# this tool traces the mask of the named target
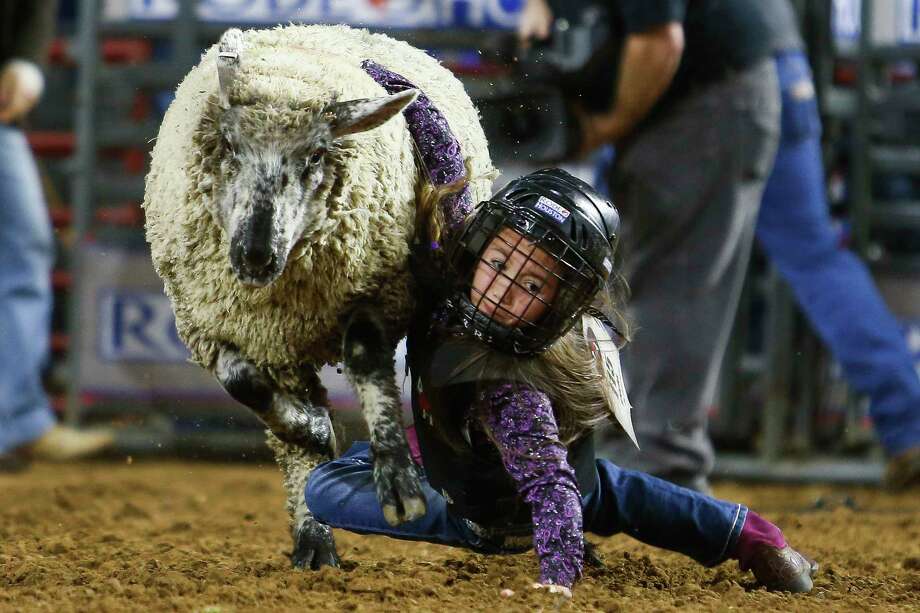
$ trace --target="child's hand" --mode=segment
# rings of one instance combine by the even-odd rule
[[[538,590],[546,588],[552,594],[559,594],[565,598],[570,599],[572,598],[572,589],[561,585],[551,584],[546,584],[535,582],[530,586],[534,589],[538,589]]]

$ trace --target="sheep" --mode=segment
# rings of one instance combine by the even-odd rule
[[[283,471],[293,540],[292,564],[303,569],[339,564],[331,529],[313,519],[304,501],[304,486],[313,466],[335,455],[336,447],[326,394],[316,373],[323,365],[343,361],[345,375],[356,391],[370,432],[376,489],[386,518],[392,524],[423,516],[425,504],[400,422],[400,400],[393,370],[395,348],[406,329],[413,306],[409,255],[416,237],[416,207],[420,195],[431,188],[431,171],[420,158],[403,113],[421,91],[440,111],[461,148],[468,184],[462,196],[472,203],[487,198],[495,174],[477,112],[459,81],[433,58],[401,41],[344,26],[289,26],[263,30],[228,30],[182,81],[160,127],[145,187],[146,234],[155,267],[174,308],[177,330],[195,362],[211,372],[231,396],[255,412],[267,426],[268,441]],[[369,75],[368,62],[400,74],[418,88],[388,93]]]

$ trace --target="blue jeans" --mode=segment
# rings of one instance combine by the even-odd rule
[[[902,330],[882,299],[866,267],[858,257],[841,247],[828,211],[820,145],[821,126],[815,96],[803,96],[812,82],[807,58],[800,52],[787,52],[775,56],[783,99],[781,139],[773,171],[766,186],[756,228],[756,237],[772,263],[791,287],[804,314],[844,370],[847,381],[854,389],[870,398],[870,410],[881,444],[890,455],[920,445],[920,382]]]
[[[37,170],[25,137],[19,129],[0,124],[0,454],[38,438],[53,425],[54,419],[42,385],[41,373],[48,357],[50,313],[52,300],[50,278],[53,255],[52,233]]]
[[[621,469],[606,460],[597,460],[597,486],[593,493],[582,499],[584,530],[604,537],[622,532],[650,545],[682,553],[708,566],[720,563],[731,556],[747,515],[747,507],[718,500],[680,487],[640,472]],[[385,521],[376,496],[373,480],[373,467],[368,442],[357,442],[340,458],[321,464],[312,471],[305,489],[306,503],[316,519],[324,524],[362,534],[379,534],[399,539],[424,541],[488,552],[488,548],[466,523],[449,513],[445,499],[422,478],[422,487],[426,498],[427,512],[425,517],[393,527]]]

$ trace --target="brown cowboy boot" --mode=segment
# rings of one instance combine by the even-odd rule
[[[811,591],[813,584],[812,580],[818,569],[818,564],[814,561],[807,558],[786,544],[782,549],[767,545],[762,545],[755,552],[750,561],[750,568],[758,582],[771,591],[786,591],[796,593],[805,593]]]
[[[33,460],[56,462],[64,462],[91,457],[112,447],[115,439],[114,432],[108,428],[78,429],[61,425],[54,425],[38,439],[0,455],[0,472],[12,473],[25,470]]]
[[[76,460],[93,456],[111,447],[115,439],[113,430],[106,428],[80,429],[62,425],[55,425],[39,438],[28,445],[25,452],[34,460],[61,462]]]

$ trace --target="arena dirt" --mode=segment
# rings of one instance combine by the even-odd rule
[[[0,611],[190,611],[213,613],[244,611],[657,611],[677,610],[812,611],[920,610],[920,492],[895,496],[870,489],[721,485],[717,494],[748,503],[779,524],[793,543],[820,560],[822,568],[812,595],[773,594],[754,587],[752,579],[732,562],[707,570],[680,556],[647,548],[624,536],[598,540],[607,569],[590,571],[566,604],[527,587],[537,571],[534,556],[486,557],[444,547],[336,532],[343,568],[309,572],[292,571],[286,555],[289,546],[279,472],[272,466],[137,461],[59,466],[39,465],[20,475],[0,475]],[[515,592],[510,598],[499,595],[505,587]]]

